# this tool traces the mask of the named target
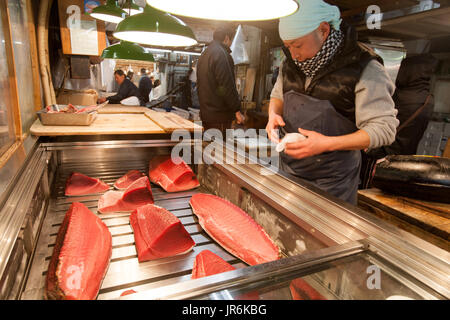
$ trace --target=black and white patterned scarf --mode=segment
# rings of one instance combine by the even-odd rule
[[[335,54],[339,51],[343,42],[344,36],[342,31],[331,28],[330,34],[319,52],[313,57],[302,62],[295,60],[294,61],[300,69],[306,76],[311,78],[315,76],[318,71],[329,63],[330,63]]]

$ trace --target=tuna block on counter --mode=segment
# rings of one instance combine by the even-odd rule
[[[112,251],[112,240],[111,235],[108,229],[101,219],[89,210],[85,205],[75,202],[71,206],[66,214],[58,233],[55,245],[47,274],[45,295],[47,299],[92,300],[97,297],[101,283],[106,273],[109,263]]]
[[[114,187],[117,189],[122,191],[125,190],[133,183],[137,180],[145,176],[143,173],[137,170],[129,170],[125,175],[120,178],[114,183]]]
[[[183,254],[189,252],[195,245],[195,243],[178,218],[166,209],[150,204],[138,208],[130,214],[130,223],[134,233],[135,243],[139,262],[151,260]]]
[[[151,182],[160,185],[166,192],[176,192],[190,190],[199,187],[200,184],[191,168],[180,158],[176,158],[172,159],[170,156],[156,156],[150,161],[149,168],[149,175]]]
[[[279,249],[263,229],[244,211],[240,208],[226,200],[213,195],[199,193],[192,196],[190,202],[193,212],[199,219],[199,223],[206,232],[228,252],[250,265],[255,265],[279,259]]]
[[[324,297],[312,287],[304,280],[300,278],[299,278],[292,280],[289,287],[290,289],[293,300],[328,300]]]
[[[66,196],[77,196],[93,194],[105,192],[105,191],[109,190],[110,186],[99,179],[92,178],[81,173],[73,172],[69,177],[66,182],[65,193]]]
[[[191,279],[196,279],[221,273],[229,271],[236,270],[236,268],[231,265],[220,257],[212,252],[208,250],[204,250],[198,254],[194,262]],[[259,300],[260,297],[258,291],[245,292],[247,293],[237,295],[235,298],[237,300]]]
[[[233,270],[236,268],[234,267],[220,257],[214,253],[208,250],[203,250],[197,255],[195,259],[191,278],[195,279],[217,274]]]
[[[98,204],[98,212],[102,213],[125,212],[130,212],[141,206],[154,203],[154,201],[150,184],[148,177],[145,176],[133,182],[125,191],[109,191],[100,197]]]

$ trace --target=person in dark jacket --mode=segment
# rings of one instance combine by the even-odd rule
[[[102,103],[108,101],[112,104],[120,104],[122,100],[133,96],[137,97],[143,106],[143,102],[138,88],[126,77],[125,73],[121,70],[117,70],[114,72],[115,80],[119,86],[118,94],[106,98],[102,98],[97,102]]]
[[[198,94],[200,105],[200,116],[205,130],[212,128],[220,129],[225,138],[226,129],[231,129],[232,121],[236,119],[238,124],[243,123],[244,119],[241,110],[241,102],[237,91],[235,82],[234,63],[230,53],[230,48],[234,32],[231,28],[225,27],[220,27],[213,33],[213,40],[199,58],[197,66],[197,78]]]
[[[149,102],[149,96],[152,89],[152,83],[151,79],[147,76],[146,71],[143,67],[141,70],[141,72],[142,76],[139,83],[139,88],[140,94],[144,103],[144,104]]]
[[[190,68],[187,73],[185,77],[184,76],[182,81],[183,85],[182,90],[181,104],[181,108],[185,109],[192,108],[192,98],[191,93],[192,83],[190,79],[191,73],[192,75],[193,70],[194,69]]]
[[[434,106],[434,100],[431,94],[431,78],[437,68],[439,61],[430,54],[422,54],[420,55],[408,57],[402,61],[396,81],[396,90],[393,97],[398,113],[398,117],[400,124],[397,132],[396,139],[392,145],[373,150],[370,154],[378,158],[382,158],[388,155],[412,155],[416,154],[418,145],[427,127],[433,112]]]

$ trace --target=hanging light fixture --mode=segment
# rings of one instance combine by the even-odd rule
[[[96,19],[114,23],[120,23],[126,16],[127,15],[125,11],[121,9],[118,5],[118,1],[116,0],[107,0],[107,1],[106,5],[102,5],[95,8],[94,8],[90,14],[90,16]]]
[[[143,13],[128,17],[119,23],[113,35],[117,38],[123,40],[142,44],[158,46],[187,47],[197,44],[193,31],[181,20],[169,14],[151,7],[147,5],[144,9]]]
[[[147,0],[148,4],[160,10],[174,14],[183,16],[206,19],[219,20],[245,21],[268,20],[284,17],[292,14],[297,11],[299,6],[296,0],[205,0]]]
[[[110,46],[103,50],[101,57],[105,59],[115,59],[132,60],[147,61],[154,62],[155,60],[153,54],[149,52],[142,47],[136,44],[125,41],[120,41],[120,43]]]
[[[141,7],[135,4],[134,0],[130,0],[124,7],[124,9],[128,15],[132,16],[138,14],[142,13],[144,9]]]

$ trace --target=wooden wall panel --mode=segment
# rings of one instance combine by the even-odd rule
[[[33,2],[32,0],[26,0],[26,4],[28,21],[28,28],[30,43],[30,52],[32,63],[32,71],[31,69],[33,80],[33,89],[34,103],[35,111],[39,111],[43,107],[42,105],[41,84],[40,77],[38,56],[37,49],[37,41],[35,23],[34,17]]]

